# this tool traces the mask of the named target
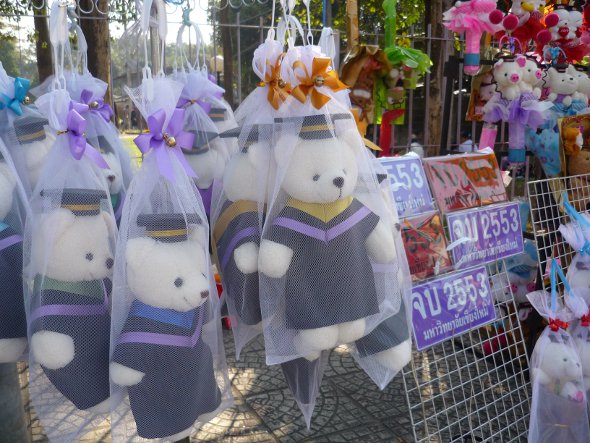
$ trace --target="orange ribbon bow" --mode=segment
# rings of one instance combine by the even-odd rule
[[[260,82],[257,86],[261,87],[268,86],[268,93],[267,98],[273,109],[278,110],[279,106],[286,100],[289,95],[291,89],[291,85],[280,78],[280,68],[282,56],[277,59],[277,60],[274,66],[267,61],[267,70],[265,74],[265,80]]]
[[[344,83],[339,80],[337,73],[333,70],[328,70],[332,60],[328,57],[314,57],[312,64],[312,72],[310,76],[305,65],[302,61],[296,61],[293,65],[293,69],[301,68],[305,72],[305,76],[296,76],[300,83],[292,92],[292,95],[302,103],[306,101],[307,96],[311,96],[312,105],[317,109],[323,107],[332,97],[322,93],[317,88],[325,86],[336,92],[349,88]]]

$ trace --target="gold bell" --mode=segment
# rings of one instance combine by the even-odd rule
[[[282,79],[279,79],[278,81],[278,85],[281,89],[285,87],[286,86],[286,82]]]
[[[90,108],[93,109],[98,109],[99,107],[99,103],[96,101],[92,101],[89,105]]]
[[[26,96],[23,100],[23,104],[28,105],[31,103],[31,100],[29,96]]]
[[[172,148],[176,146],[176,141],[175,137],[171,136],[167,135],[169,134],[164,134],[164,138],[166,145]]]
[[[314,80],[315,86],[319,87],[323,86],[325,81],[323,76],[316,76]]]

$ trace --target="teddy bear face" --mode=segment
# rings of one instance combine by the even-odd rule
[[[27,176],[31,189],[34,189],[41,175],[45,160],[55,141],[55,136],[49,131],[45,132],[46,137],[44,139],[21,145],[23,152]]]
[[[267,176],[270,151],[266,143],[260,142],[256,142],[249,146],[247,152],[241,152],[234,155],[228,162],[225,168],[223,178],[223,188],[226,196],[229,200],[234,201],[244,200],[251,201],[258,201],[262,183],[259,181]]]
[[[293,198],[310,203],[330,203],[353,194],[358,178],[358,167],[352,145],[348,146],[348,140],[353,144],[354,136],[346,137],[312,140],[298,140],[288,161],[282,185],[283,190]],[[279,163],[285,160],[276,156]],[[275,150],[277,156],[284,155]],[[281,139],[276,145],[281,147]]]
[[[552,342],[548,338],[543,351],[543,358],[540,364],[540,369],[552,379],[563,382],[580,380],[582,376],[582,367],[578,356],[574,347],[558,342]]]
[[[537,63],[533,60],[527,59],[525,63],[523,78],[523,82],[524,81],[533,87],[539,86],[542,81],[543,73],[542,69],[538,67]]]
[[[41,216],[41,220],[33,239],[34,244],[33,255],[36,269],[43,272],[47,277],[62,281],[71,282],[96,280],[106,278],[112,275],[114,260],[113,253],[110,246],[116,231],[115,223],[111,215],[105,212],[101,212],[94,216],[77,216],[67,209],[60,208],[52,212]]]
[[[15,178],[6,164],[0,162],[0,221],[4,220],[12,208],[14,195],[14,191],[16,184]]]
[[[550,67],[547,72],[548,80],[548,85],[550,92],[554,94],[571,95],[576,91],[578,87],[578,83],[577,79],[568,72],[559,72],[556,68]]]
[[[101,154],[108,165],[108,168],[103,169],[102,171],[109,189],[109,193],[113,195],[121,192],[123,186],[122,171],[121,165],[119,160],[115,154],[111,152]]]
[[[516,86],[520,82],[524,75],[524,63],[522,67],[514,60],[500,60],[494,65],[493,74],[494,79],[497,84],[498,90],[502,92],[503,88]]]
[[[200,189],[206,189],[210,187],[215,179],[222,178],[225,165],[225,159],[223,154],[222,154],[224,147],[222,146],[223,142],[218,140],[214,140],[210,142],[210,148],[206,152],[199,154],[186,155],[186,158],[191,167],[197,175],[196,184]]]
[[[552,12],[557,16],[557,24],[549,28],[553,40],[569,40],[576,37],[577,24],[579,21],[579,17],[577,17],[576,11],[568,11],[564,9],[558,9]]]
[[[205,302],[209,295],[209,286],[207,261],[205,255],[205,249],[200,241],[193,237],[185,241],[168,243],[145,237],[128,240],[126,252],[127,280],[129,288],[140,301],[154,307],[184,312],[197,308]]]
[[[590,96],[590,79],[586,71],[577,71],[573,65],[569,65],[567,72],[576,79],[578,84],[577,91],[587,96]]]

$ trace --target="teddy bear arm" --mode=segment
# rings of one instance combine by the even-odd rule
[[[553,102],[554,101],[557,99],[557,94],[555,93],[549,93],[548,97],[547,98],[548,100]]]
[[[580,389],[575,383],[571,382],[566,382],[560,391],[560,395],[567,398],[574,399],[579,399],[583,394]]]
[[[566,107],[567,106],[571,105],[572,101],[572,97],[571,96],[567,96],[563,98],[563,103]]]
[[[282,244],[269,240],[263,240],[260,247],[258,268],[260,272],[272,278],[280,278],[285,275],[290,265],[294,253],[292,249]]]
[[[259,249],[258,245],[254,242],[248,242],[239,246],[235,249],[233,254],[236,265],[240,272],[244,274],[249,274],[254,273],[258,271],[258,261]]]
[[[411,361],[412,353],[411,348],[412,346],[410,338],[395,346],[375,354],[377,361],[383,366],[396,372],[400,371],[405,366]]]
[[[533,380],[537,382],[542,385],[545,385],[550,383],[551,381],[550,377],[541,369],[539,368],[533,368],[532,370]]]
[[[369,255],[376,263],[390,263],[395,257],[395,245],[391,231],[387,229],[386,225],[381,221],[379,221],[367,239],[365,243]]]
[[[145,375],[145,373],[128,367],[116,362],[112,362],[110,366],[110,370],[111,378],[113,382],[120,386],[132,386],[140,383]]]
[[[74,340],[68,335],[52,331],[45,330],[34,333],[31,339],[31,351],[36,361],[46,368],[54,370],[60,369],[66,366],[74,359],[75,353]]]

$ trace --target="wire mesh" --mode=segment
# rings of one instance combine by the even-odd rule
[[[530,408],[530,384],[528,374],[528,362],[521,328],[513,298],[499,295],[512,293],[506,272],[501,270],[490,277],[497,315],[495,324],[473,329],[419,353],[415,352],[413,362],[403,370],[403,378],[415,442],[429,442],[480,441],[501,442],[524,441],[527,437]],[[506,339],[505,345],[495,348],[491,343]],[[489,345],[488,354],[484,353],[485,344]]]
[[[567,193],[570,203],[580,212],[586,210],[587,206],[590,201],[590,174],[568,177],[560,177],[528,182],[528,189],[532,223],[539,254],[539,268],[541,276],[546,276],[548,271],[547,263],[554,257],[559,262],[565,274],[575,253],[575,252],[563,238],[558,230],[560,224],[570,222],[569,216],[563,211],[561,206],[563,193]],[[542,277],[541,281],[543,290],[549,290],[549,281]],[[558,292],[563,295],[563,283],[558,281]]]

